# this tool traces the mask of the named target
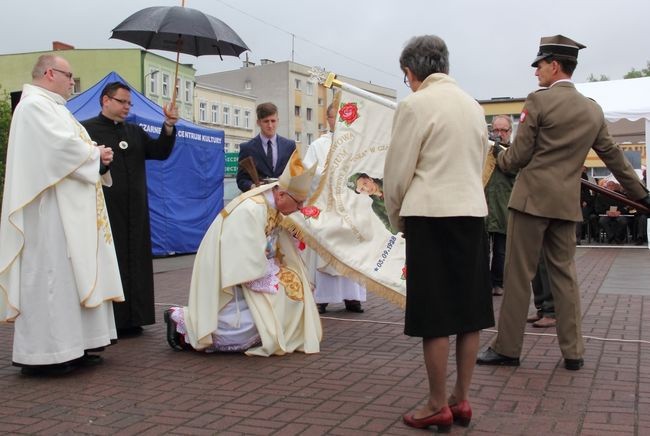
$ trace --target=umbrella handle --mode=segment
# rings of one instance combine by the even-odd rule
[[[172,97],[171,105],[172,109],[176,104],[176,100],[178,92],[178,76],[179,66],[180,50],[182,46],[182,40],[180,34],[177,41],[176,64],[175,68],[174,87]]]

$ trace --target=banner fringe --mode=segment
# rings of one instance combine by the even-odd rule
[[[340,261],[333,255],[323,248],[320,243],[303,231],[301,227],[294,220],[289,217],[284,217],[279,225],[300,240],[304,242],[308,247],[312,249],[323,259],[330,265],[334,267],[340,274],[357,282],[365,286],[367,289],[401,308],[405,308],[405,296],[386,286],[369,278],[361,273],[353,269]]]

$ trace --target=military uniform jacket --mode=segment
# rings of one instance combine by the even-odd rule
[[[580,202],[580,181],[582,169],[588,150],[592,148],[615,176],[631,198],[636,200],[647,196],[646,191],[623,152],[613,141],[608,131],[602,110],[598,104],[579,93],[570,81],[560,81],[548,88],[529,94],[524,105],[516,137],[512,145],[498,156],[497,161],[500,168],[506,172],[521,169],[513,188],[508,207],[532,215],[578,222],[582,221]]]

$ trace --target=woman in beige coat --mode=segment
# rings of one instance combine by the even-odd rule
[[[405,74],[405,82],[414,92],[399,103],[394,118],[393,129],[384,172],[384,197],[391,225],[403,232],[406,240],[407,291],[405,321],[405,334],[423,338],[423,353],[428,376],[430,393],[425,407],[402,417],[407,425],[420,428],[436,425],[439,431],[447,431],[454,420],[467,426],[471,419],[471,408],[468,401],[468,392],[479,344],[479,330],[494,325],[484,222],[487,209],[482,182],[482,170],[487,152],[487,128],[482,110],[473,98],[463,91],[449,75],[448,50],[443,40],[435,36],[420,36],[409,41],[400,56],[400,65]],[[447,363],[450,335],[456,335],[457,382],[450,396],[446,392]]]

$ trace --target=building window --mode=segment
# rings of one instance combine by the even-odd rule
[[[299,79],[295,79],[295,88],[296,90],[300,90],[301,88],[301,80]]]
[[[318,104],[319,106],[323,106],[324,104],[324,99],[320,97],[318,99]]]
[[[320,131],[324,131],[325,129],[324,124],[320,123],[318,125],[318,130]]]
[[[148,74],[149,90],[149,94],[155,95],[158,94],[158,84],[157,75],[159,71],[159,70],[155,69],[151,69]]]
[[[240,119],[241,109],[239,108],[233,108],[233,126],[238,127],[240,126]]]
[[[308,81],[306,83],[306,94],[311,96],[312,94],[313,96],[314,88],[314,84]]]
[[[193,85],[191,81],[185,81],[185,87],[184,91],[185,97],[185,102],[189,104],[192,100],[192,95]]]
[[[312,119],[312,108],[306,108],[306,119],[309,121],[313,120]]]
[[[74,83],[73,94],[76,95],[80,93],[81,93],[81,89],[80,80],[79,78],[74,78]]]
[[[162,96],[165,97],[169,98],[170,96],[169,88],[170,82],[170,78],[169,74],[163,72],[162,77]]]
[[[207,106],[206,102],[200,102],[199,105],[199,121],[204,122],[206,122],[206,110]]]
[[[250,121],[251,111],[249,110],[244,110],[244,128],[248,129],[252,128],[250,126]]]
[[[224,106],[223,109],[223,115],[222,120],[224,125],[229,125],[230,123],[230,107],[226,106]]]
[[[301,110],[300,106],[295,106],[294,111],[295,116],[300,117],[300,108]]]
[[[244,89],[247,90],[251,90],[252,88],[252,82],[250,80],[246,80],[244,84]]]
[[[219,122],[219,105],[217,104],[212,104],[211,107],[211,122],[214,124],[218,124]]]
[[[301,142],[301,132],[296,131],[295,134],[295,141],[297,142]]]
[[[313,141],[313,134],[311,133],[307,133],[307,144],[311,144]]]

